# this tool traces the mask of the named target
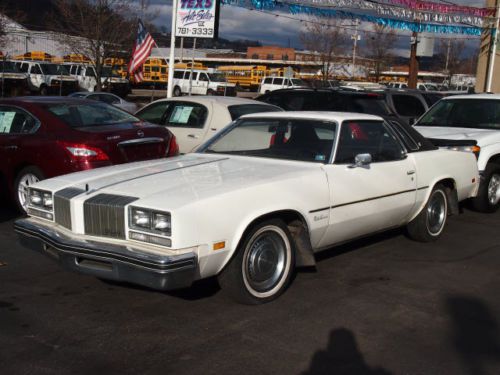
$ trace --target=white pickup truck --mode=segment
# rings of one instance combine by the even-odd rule
[[[415,129],[429,139],[440,139],[434,144],[457,150],[472,151],[476,155],[481,178],[480,188],[477,197],[473,199],[473,207],[482,212],[496,212],[500,206],[500,95],[484,94],[468,95],[454,96],[443,99],[434,106],[415,123]],[[456,143],[443,141],[443,139],[456,141]],[[473,141],[468,144],[459,141]]]

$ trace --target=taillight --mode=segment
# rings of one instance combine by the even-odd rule
[[[83,144],[67,142],[61,141],[56,142],[65,149],[69,154],[71,158],[76,161],[105,161],[109,160],[108,155],[101,149]]]
[[[167,157],[176,156],[179,154],[179,147],[176,141],[176,139],[175,135],[171,134],[171,136],[167,151]]]

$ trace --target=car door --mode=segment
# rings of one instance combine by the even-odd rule
[[[329,183],[331,204],[329,227],[320,245],[326,246],[361,236],[404,224],[411,212],[416,200],[416,169],[413,159],[407,157],[404,148],[387,125],[380,121],[345,121],[341,126],[340,134],[333,164],[326,165],[325,169]],[[355,157],[360,154],[371,154],[372,162],[365,165],[355,165]]]
[[[185,153],[190,152],[202,143],[208,130],[209,116],[209,108],[201,104],[189,101],[176,101],[171,103],[166,112],[163,123],[176,137],[180,152]]]
[[[30,78],[33,85],[35,87],[38,89],[40,88],[43,83],[44,85],[44,76],[43,76],[41,68],[39,64],[36,63],[31,65],[30,70]]]
[[[37,156],[33,154],[33,150],[36,149],[37,139],[36,133],[40,125],[39,121],[30,114],[19,108],[6,105],[0,105],[0,158],[2,166],[1,169],[6,176],[11,176],[11,180],[15,178],[15,170],[29,160],[36,160]]]
[[[204,72],[200,72],[197,74],[196,87],[196,91],[192,92],[199,95],[206,95],[208,91],[209,82],[209,78],[207,74]]]

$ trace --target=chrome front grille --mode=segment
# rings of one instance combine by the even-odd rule
[[[70,200],[84,192],[84,189],[72,188],[66,188],[55,193],[53,198],[54,200],[54,206],[55,222],[60,225],[66,228],[71,230],[72,228],[71,213]]]
[[[106,194],[100,194],[89,199],[84,202],[84,217],[85,233],[89,235],[121,239],[125,239],[125,211],[124,207],[139,198],[125,196]]]

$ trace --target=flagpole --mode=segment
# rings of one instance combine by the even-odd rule
[[[171,41],[170,49],[169,64],[168,75],[167,98],[171,98],[173,93],[173,80],[175,60],[175,40],[176,22],[177,8],[178,4],[178,0],[173,0],[172,13]]]

